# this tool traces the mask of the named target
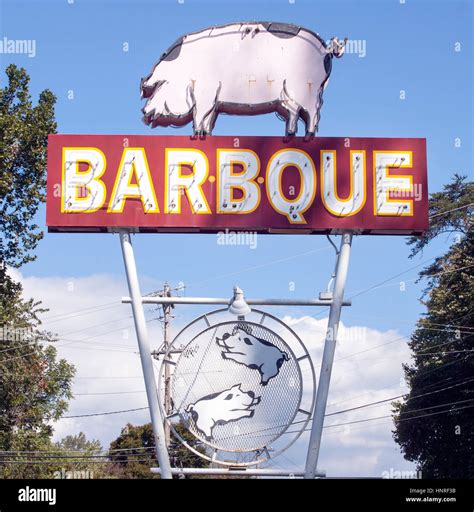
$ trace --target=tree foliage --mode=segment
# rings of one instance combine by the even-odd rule
[[[421,272],[420,276],[427,279],[427,286],[422,297],[427,310],[419,321],[409,343],[413,360],[412,364],[403,366],[410,391],[405,400],[395,404],[395,440],[400,445],[406,459],[414,461],[425,478],[474,478],[474,432],[472,428],[474,420],[474,354],[472,349],[474,338],[474,316],[472,308],[474,301],[474,238],[471,221],[474,192],[473,183],[466,181],[465,177],[455,176],[453,181],[441,192],[433,194],[430,200],[430,212],[434,216],[429,230],[423,238],[409,240],[414,255],[421,251],[433,239],[444,232],[453,237],[453,242],[446,252]]]
[[[151,423],[139,426],[128,424],[123,428],[120,436],[110,444],[109,456],[112,464],[111,472],[118,478],[146,479],[158,477],[150,472],[150,468],[158,466],[154,449],[155,442]],[[207,467],[208,463],[203,459],[183,446],[180,441],[173,436],[170,443],[169,451],[171,466],[176,467]],[[175,427],[180,436],[192,446],[203,452],[204,450],[198,448],[196,440],[183,425],[177,423]]]
[[[55,132],[54,109],[55,98],[51,92],[46,90],[40,93],[37,105],[33,106],[29,92],[29,77],[24,69],[11,65],[6,70],[8,84],[0,90],[0,323],[0,452],[47,450],[51,448],[52,429],[50,422],[59,419],[67,408],[67,402],[71,397],[71,384],[75,369],[63,359],[58,360],[56,350],[50,343],[54,341],[54,335],[41,328],[39,315],[45,311],[37,300],[23,300],[21,284],[14,281],[7,272],[7,266],[16,267],[34,259],[33,251],[43,234],[33,220],[44,195],[47,142],[47,134]],[[41,464],[5,463],[5,458],[12,461],[12,457],[2,457],[0,464],[0,476],[33,478],[44,475]]]
[[[54,118],[54,105],[56,100],[51,91],[45,90],[40,93],[37,105],[33,106],[29,90],[29,77],[25,70],[12,64],[6,68],[8,83],[0,92],[0,223],[1,227],[0,238],[0,262],[17,267],[33,259],[32,252],[43,235],[38,226],[33,222],[40,203],[44,200],[44,191],[46,179],[47,134],[56,133],[56,124]]]
[[[55,444],[58,449],[71,452],[77,452],[94,454],[102,452],[102,447],[100,441],[96,440],[88,440],[83,432],[78,433],[80,434],[74,435],[68,435]]]
[[[73,366],[63,359],[58,360],[56,350],[53,346],[44,344],[54,341],[53,334],[40,329],[39,312],[43,311],[34,300],[25,301],[20,298],[21,288],[17,288],[12,300],[4,307],[4,300],[0,301],[1,336],[0,355],[0,451],[32,451],[49,449],[53,430],[49,422],[59,419],[68,408],[68,400],[72,397],[71,384],[75,371]],[[28,466],[24,464],[17,463],[4,466],[0,464],[0,473],[5,477],[15,477],[32,478],[44,476],[41,465]]]
[[[432,194],[429,203],[430,227],[422,237],[413,237],[408,240],[408,245],[412,247],[411,257],[413,257],[425,248],[426,245],[441,234],[457,234],[466,235],[471,228],[472,218],[472,209],[474,205],[474,189],[471,183],[466,181],[467,177],[455,174],[452,181],[445,186],[443,191]]]

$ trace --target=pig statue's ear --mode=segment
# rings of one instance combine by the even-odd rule
[[[234,327],[234,334],[237,334],[239,330],[240,331],[248,335],[251,335],[252,333],[252,329],[250,325],[243,323],[241,323]]]

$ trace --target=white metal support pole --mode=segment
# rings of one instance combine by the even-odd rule
[[[352,233],[343,233],[340,248],[337,258],[332,304],[331,303],[320,374],[316,400],[306,463],[305,470],[305,479],[314,479],[317,474],[317,468],[326,408],[338,330],[348,269],[352,237]]]
[[[163,479],[172,479],[172,475],[169,457],[165,441],[165,435],[162,416],[160,411],[151,354],[147,333],[147,329],[143,307],[134,254],[129,232],[121,230],[119,234],[130,295],[132,302],[132,308],[142,367],[143,371],[146,391],[154,435],[157,459],[161,470],[161,475]]]
[[[171,381],[171,376],[170,365],[165,362],[164,375],[165,384],[164,405],[165,414],[168,415],[171,413],[171,393],[170,389]],[[168,304],[163,304],[162,309],[163,307],[164,347],[165,352],[168,350],[170,342],[169,336],[171,311],[172,305]],[[165,421],[164,427],[166,448],[169,449],[170,443],[170,425]],[[165,283],[163,291],[163,296],[168,297],[172,296],[169,284]]]

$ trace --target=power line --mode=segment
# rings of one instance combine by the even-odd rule
[[[62,344],[52,345],[56,348],[62,347],[66,347],[69,349],[77,349],[98,351],[113,352],[132,354],[136,354],[136,350],[124,350],[109,348],[85,347],[80,347],[70,346],[71,344],[79,341],[80,340],[75,340],[70,342]],[[33,355],[38,353],[38,351],[33,351],[25,354],[20,355],[8,359],[0,360],[0,364],[4,364],[13,360],[19,359]],[[13,347],[4,351],[20,350],[23,347]]]
[[[454,211],[460,210],[474,205],[474,203],[470,203],[459,207],[448,210],[432,215],[429,216],[430,219],[440,216],[445,215]]]
[[[295,259],[299,257],[324,251],[331,248],[330,244],[326,246],[285,257],[274,260],[261,264],[246,268],[233,272],[219,275],[200,282],[192,282],[186,286],[201,286],[211,281],[225,278],[230,277],[255,270],[261,269],[271,265]]]
[[[126,345],[120,344],[119,346],[127,347],[131,350],[125,350],[109,348],[103,349],[97,348],[96,345],[100,345],[107,347],[108,345],[104,343],[95,343],[93,347],[78,347],[70,346],[74,343],[86,343],[90,338],[97,337],[111,333],[123,328],[119,328],[107,332],[91,336],[77,340],[69,340],[62,337],[58,338],[54,343],[58,341],[66,341],[66,343],[55,345],[57,347],[66,347],[74,349],[92,350],[103,351],[117,352],[128,353],[137,353],[131,345]],[[17,347],[11,347],[7,349],[0,351],[0,353],[10,351],[17,350],[22,348],[22,345]],[[36,353],[37,352],[30,352],[30,353],[17,356],[17,358],[26,357],[29,355]],[[397,341],[408,337],[404,336],[405,337],[398,338],[387,343],[391,343]],[[13,359],[15,359],[11,358],[0,362],[1,363],[7,362]],[[115,342],[111,342],[115,346],[119,345]],[[150,319],[146,322],[150,322],[156,319]],[[428,329],[430,328],[419,327],[422,329]],[[35,341],[27,343],[35,343]]]
[[[378,287],[418,267],[432,259],[432,257],[418,264],[379,283],[358,292],[350,297],[351,299]],[[78,343],[114,332],[133,326],[129,325],[102,333],[94,335],[78,340],[72,340],[68,343],[62,345],[58,345],[58,347],[62,347],[70,345],[74,343]],[[286,258],[275,260],[272,262],[254,267],[245,270],[255,269],[275,263],[288,260],[306,254],[317,252],[329,248],[329,246],[325,247],[303,253]],[[469,265],[461,268],[440,272],[431,276],[425,276],[428,277],[432,277],[443,274],[460,271],[469,268],[474,267],[474,265]],[[16,357],[26,357],[35,353],[36,352],[31,352],[31,353]],[[2,362],[4,363],[17,358],[13,358],[8,360]],[[154,320],[155,319],[151,319],[147,322]],[[81,348],[80,346],[75,348]],[[100,350],[99,348],[94,350]],[[411,280],[418,279],[415,278]],[[91,308],[86,308],[87,310]]]
[[[362,394],[347,398],[327,405],[327,407],[332,407],[348,401],[356,400],[358,398],[369,395],[375,392],[372,390]],[[430,385],[419,388],[421,390],[432,388],[434,386],[442,384],[447,382],[452,381],[452,376],[447,378]],[[456,383],[464,383],[461,378],[461,381],[458,380]],[[441,391],[445,389],[450,389],[448,388],[443,388],[437,391]],[[410,393],[407,393],[401,396],[406,396]],[[405,383],[404,387],[408,387]],[[419,396],[421,395],[416,395]],[[415,398],[417,397],[412,397]]]
[[[64,317],[69,317],[60,319],[53,322],[65,320],[78,316],[82,316],[82,313],[89,314],[111,308],[121,306],[121,302],[114,301],[67,312],[53,315],[49,315],[43,318],[43,321],[48,321],[45,323],[54,323],[48,320]],[[331,246],[326,246],[275,260],[259,265],[245,268],[231,274],[224,274],[210,278],[209,280],[208,280],[190,284],[195,286],[206,283],[210,281],[226,277],[230,275],[235,275],[258,269],[275,264],[322,251],[327,250]],[[172,290],[175,291],[181,291],[183,287],[177,287]],[[145,295],[150,296],[157,292],[151,292]]]
[[[408,393],[404,394],[377,401],[343,410],[327,414],[324,416],[326,417],[344,413],[360,409],[375,405],[384,403],[395,400],[399,398],[402,398],[408,395]],[[437,393],[474,381],[474,378],[437,390],[417,395],[407,398],[406,402],[422,397]]]
[[[350,296],[348,300],[351,300],[356,297],[368,292],[375,288],[379,288],[381,285],[386,283],[414,269],[415,268],[420,266],[433,258],[428,258],[430,259],[425,260],[421,263],[411,268],[406,271],[399,273],[385,280],[370,287],[360,291]],[[430,278],[445,274],[450,273],[461,271],[470,268],[474,267],[474,265],[469,265],[451,270],[442,271],[431,275],[422,276],[420,277]],[[418,277],[405,281],[407,282],[414,281],[420,278]]]
[[[113,415],[118,414],[139,411],[146,410],[150,409],[147,407],[140,407],[142,408],[137,408],[115,411],[105,412],[86,414],[79,415],[63,416],[60,418],[63,419],[79,418],[88,417],[98,416]]]
[[[438,415],[443,414],[454,412],[461,410],[468,409],[474,407],[474,405],[469,405],[467,406],[459,407],[443,411],[441,411],[419,415],[409,418],[404,418],[396,420],[391,416],[384,416],[376,418],[370,418],[363,420],[332,425],[322,427],[325,429],[333,427],[342,426],[346,426],[352,424],[372,421],[378,419],[384,418],[388,418],[392,419],[398,423],[402,422],[411,421],[416,419]],[[285,434],[297,433],[300,431],[286,431]],[[307,428],[303,431],[310,431],[312,428]]]
[[[474,405],[470,405],[437,412],[420,415],[411,418],[393,419],[398,422],[414,420],[422,417],[426,417],[474,407]],[[392,418],[391,414],[377,417],[358,420],[325,426],[324,428],[333,428],[339,426],[344,426],[383,419]],[[407,414],[412,414],[416,412],[463,403],[470,402],[474,399],[468,399],[459,401],[440,404],[412,410],[404,413],[400,413],[400,415]],[[407,395],[401,395],[384,400],[373,402],[372,403],[325,415],[330,416],[340,414],[359,409],[391,400],[402,397]],[[473,381],[474,378],[437,390],[408,398],[410,400],[451,389],[457,386]],[[144,408],[93,414],[96,415],[103,415],[149,409],[146,407]],[[116,451],[147,449],[151,450],[154,447],[136,447],[138,448],[116,449]],[[71,456],[62,456],[60,455],[56,458],[78,458]],[[262,429],[250,433],[252,434],[258,433],[269,429]],[[306,420],[291,422],[292,425],[299,423],[305,422]],[[27,453],[25,452],[13,452],[0,452],[0,454],[11,453]],[[93,416],[93,415],[70,416],[75,417]],[[42,452],[39,451],[35,452],[27,452],[35,454]],[[296,433],[300,431],[286,432],[284,433]],[[92,457],[107,457],[105,455]],[[277,428],[274,425],[271,429]]]
[[[106,332],[93,335],[77,340],[72,340],[66,343],[56,345],[56,347],[64,347],[68,346],[70,348],[76,348],[74,347],[70,347],[71,344],[76,343],[83,343],[88,340],[118,331],[122,330],[127,327],[134,327],[131,325],[125,326],[107,331]],[[31,352],[15,358],[5,360],[0,362],[2,364],[11,360],[19,358],[28,356],[37,353],[35,352]],[[155,317],[150,319],[146,320],[147,324],[155,320]],[[14,347],[6,350],[12,350],[19,347]],[[109,349],[112,351],[117,351],[114,349]],[[78,348],[86,348],[84,347],[75,347]]]
[[[115,456],[115,457],[120,456],[120,453],[113,455],[106,455],[108,454],[100,455],[95,454],[91,455],[53,455],[31,455],[23,454],[9,455],[5,455],[0,451],[0,461],[5,459],[7,457],[20,457],[25,458],[38,459],[42,460],[45,459],[80,459],[85,462],[89,459],[105,458],[109,459]],[[141,453],[136,454],[128,454],[127,457],[140,457],[147,454]]]
[[[465,349],[467,350],[463,350],[445,351],[435,352],[417,353],[413,354],[413,357],[427,356],[438,355],[442,354],[443,355],[448,355],[452,354],[470,352],[474,352],[474,349]]]
[[[427,321],[425,318],[421,318],[418,322],[423,322],[424,325],[439,327],[445,327],[441,330],[449,331],[464,330],[474,330],[474,327],[457,325],[453,324],[446,324],[431,322]],[[368,318],[380,320],[384,320],[387,318],[385,317],[370,315],[364,315],[364,318]],[[408,324],[412,325],[414,322],[398,319],[397,318],[397,323],[401,323]],[[349,313],[345,313],[345,316],[360,318],[359,315],[354,315]],[[473,312],[471,311],[459,318],[461,318],[469,315]],[[419,328],[428,329],[428,327],[419,326],[421,327]],[[417,328],[417,326],[414,327]]]
[[[325,417],[343,413],[367,407],[378,404],[384,401],[390,401],[408,395],[406,394],[390,398],[389,399],[378,401],[337,412],[326,414]],[[410,414],[421,411],[450,405],[454,405],[474,400],[474,399],[470,399],[443,404],[435,405],[419,409],[415,409],[406,413],[399,413],[402,414]],[[99,413],[75,416],[63,417],[64,418],[85,417],[115,414],[140,410],[146,410],[149,407],[119,411],[115,411],[104,413]],[[474,378],[460,383],[427,393],[411,397],[406,401],[444,391],[474,380]],[[253,434],[274,429],[279,426],[273,426],[268,428],[246,433],[241,435]],[[386,418],[391,418],[391,416],[382,416],[384,417],[369,418],[362,420],[355,421],[355,423],[369,421]],[[306,422],[308,420],[299,420],[291,423],[290,425],[294,425]],[[326,428],[349,424],[345,423],[343,424],[330,425]],[[287,425],[280,425],[281,428]],[[237,437],[238,435],[233,436]]]
[[[469,354],[464,357],[464,359],[458,359],[454,361],[440,365],[422,374],[421,374],[420,378],[424,378],[428,375],[429,375],[442,368],[445,368],[446,366],[450,366],[459,362],[463,362],[473,354]]]
[[[347,299],[351,300],[356,297],[366,293],[374,289],[378,288],[382,285],[396,278],[409,272],[434,259],[435,258],[427,258],[419,263],[382,281],[370,286],[370,287],[360,290],[356,292]],[[327,312],[323,309],[320,313],[316,313],[312,315],[308,315],[312,318],[318,319]],[[471,266],[454,269],[448,272],[453,272],[461,270],[472,267],[473,265],[469,265]],[[411,281],[418,279],[419,278],[413,278]],[[468,315],[463,315],[462,318]],[[281,328],[277,333],[281,331]],[[440,275],[441,273],[435,274]],[[398,339],[403,339],[402,337]]]
[[[133,394],[144,393],[147,391],[143,390],[138,390],[140,391],[130,391],[110,392],[103,392],[83,393],[73,393],[74,397],[81,396],[88,396],[109,395],[114,395]]]
[[[120,305],[120,304],[119,302],[118,304],[116,300],[111,302],[110,302],[93,306],[89,306],[89,307],[77,310],[69,311],[69,312],[52,315],[50,315],[44,318],[47,319],[54,318],[66,315],[79,313],[85,311],[91,310],[96,310],[100,308],[105,307],[112,305]]]
[[[108,309],[112,309],[116,307],[123,305],[121,302],[114,301],[113,305],[110,305],[106,307],[99,307],[85,308],[91,311],[82,310],[78,310],[78,314],[59,314],[54,316],[58,317],[52,320],[47,319],[52,317],[45,318],[45,323],[49,324],[72,319],[81,316],[92,314],[98,312],[102,312]],[[62,316],[64,318],[58,318]]]
[[[83,380],[90,379],[98,380],[107,379],[143,379],[143,375],[138,375],[140,376],[79,376],[74,378]]]
[[[371,418],[367,418],[360,420],[330,425],[325,425],[323,429],[341,426],[345,426],[357,423],[363,423],[373,421],[380,419],[386,419],[388,418],[393,419],[392,415],[387,415]],[[307,419],[303,420],[295,421],[287,425],[275,425],[271,427],[241,434],[237,434],[231,437],[237,437],[250,434],[254,436],[257,434],[281,427],[286,427],[307,422]],[[436,415],[469,408],[474,406],[473,404],[468,406],[464,406],[434,413],[429,413],[425,415],[420,415],[410,418],[397,419],[396,422],[408,421],[424,417]],[[473,401],[474,399],[469,399],[456,402],[452,402],[445,404],[417,409],[404,413],[399,414],[412,414],[412,413],[444,406],[451,405]],[[284,431],[283,434],[290,434],[299,433],[312,430],[310,428],[306,428],[302,430],[290,431]],[[262,435],[269,435],[267,434],[259,434]]]
[[[29,353],[18,356],[0,361],[0,365],[1,363],[2,365],[8,362],[26,357],[39,353],[36,351],[32,351],[34,352],[29,352]]]
[[[375,420],[387,418],[392,418],[392,415],[387,415],[371,418],[367,418],[359,420],[337,424],[324,426],[324,428],[332,428],[332,427],[349,425],[358,423],[362,423]],[[472,402],[474,399],[469,399],[453,402],[417,409],[404,413],[399,414],[411,414],[415,412],[431,409],[452,405],[469,402]],[[450,409],[442,412],[451,412],[451,411],[470,407],[474,407],[474,404],[466,407]],[[419,415],[408,419],[417,419],[426,415]],[[404,419],[399,420],[394,417],[394,421],[404,421]],[[439,414],[440,413],[428,414],[426,416],[431,416],[429,415]]]
[[[470,338],[474,335],[469,335],[471,336],[466,336],[462,338],[457,339],[449,340],[445,342],[431,346],[425,349],[419,351],[414,355],[418,354],[422,354],[428,350],[449,344],[459,341],[465,340]]]
[[[68,464],[126,464],[129,462],[150,462],[150,459],[141,459],[137,460],[130,461],[126,460],[84,460],[68,461]],[[60,461],[39,460],[10,460],[3,463],[6,464],[47,464],[45,465],[58,464]]]
[[[14,453],[27,454],[59,454],[64,453],[60,450],[6,450],[0,451],[0,455],[3,454],[16,454]],[[122,448],[111,449],[106,451],[109,453],[118,452],[122,452],[140,450],[152,450],[156,448],[153,446],[148,447],[142,446],[138,447]],[[89,453],[82,450],[71,450],[63,449],[69,453],[77,453],[84,454]]]
[[[437,346],[446,345],[446,344],[464,340],[471,338],[474,334],[468,335],[470,336],[465,336],[461,339],[450,340],[441,344],[430,347],[418,353],[414,353],[413,356],[415,357],[419,355],[421,356],[426,355],[445,354],[449,354],[463,352],[472,352],[472,349],[463,351],[445,351],[429,353],[424,353],[428,350],[430,350],[437,347]],[[403,336],[384,343],[356,352],[337,358],[333,361],[335,362],[359,355],[379,348],[396,342],[404,339],[408,340],[411,339],[407,336]],[[386,358],[375,358],[378,359],[387,359]],[[320,363],[317,367],[321,367]]]
[[[128,320],[134,318],[132,317],[134,316],[131,315],[127,316],[111,320],[106,322],[102,322],[98,324],[93,325],[77,330],[75,330],[61,334],[61,338],[69,335],[74,334],[98,327],[103,327],[101,326],[119,322],[123,320]]]
[[[348,300],[352,299],[384,284],[421,266],[435,258],[427,258],[421,262],[409,268],[390,277],[369,287],[362,290],[356,292],[350,296]]]

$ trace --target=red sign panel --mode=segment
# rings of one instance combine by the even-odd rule
[[[304,138],[212,136],[197,138],[185,136],[53,135],[49,137],[48,157],[47,224],[50,231],[63,232],[112,231],[125,227],[140,232],[217,232],[227,230],[253,231],[263,233],[326,233],[338,229],[370,234],[421,234],[428,226],[428,208],[426,139],[314,137],[308,140]]]

